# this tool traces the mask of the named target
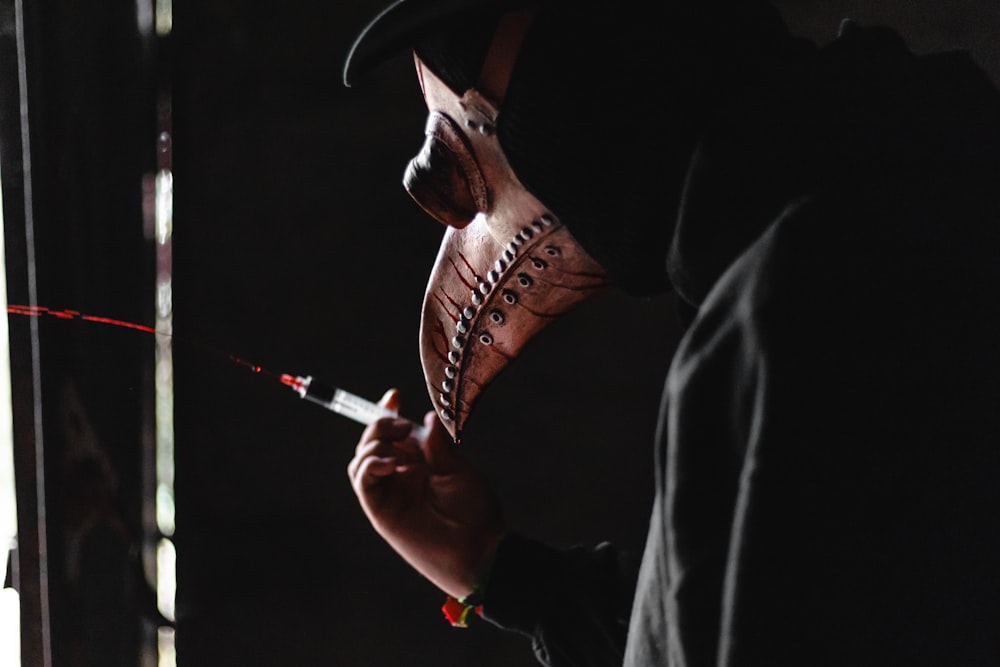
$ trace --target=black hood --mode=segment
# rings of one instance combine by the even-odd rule
[[[803,51],[798,58],[726,101],[704,132],[692,159],[668,260],[669,274],[676,291],[690,304],[698,307],[724,270],[790,205],[817,195],[844,198],[854,191],[902,182],[933,182],[937,187],[952,188],[1000,182],[1000,96],[990,80],[963,51],[916,57],[894,31],[883,27],[863,28],[845,21],[836,40],[815,52]]]

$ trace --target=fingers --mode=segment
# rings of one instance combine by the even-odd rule
[[[354,460],[367,458],[372,456],[381,457],[394,457],[407,462],[423,458],[414,438],[406,437],[402,439],[384,438],[374,437],[374,438],[360,442],[356,449]]]
[[[370,487],[380,479],[397,472],[403,472],[415,464],[424,460],[415,438],[411,435],[413,424],[405,419],[393,418],[385,418],[377,421],[366,428],[356,448],[355,455],[348,465],[348,474],[355,488],[359,490]]]
[[[391,443],[398,443],[402,446],[408,441],[412,441],[411,435],[413,424],[407,420],[400,418],[384,418],[378,420],[367,427],[362,434],[356,449],[356,455],[360,452],[361,448],[371,441],[383,441]]]
[[[379,479],[393,474],[397,472],[398,465],[396,457],[392,456],[384,457],[371,456],[361,459],[356,459],[357,463],[354,467],[354,474],[352,474],[352,480],[363,487],[369,486]]]

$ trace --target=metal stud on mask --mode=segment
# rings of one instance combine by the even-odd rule
[[[453,437],[458,437],[476,401],[498,373],[516,358],[526,344],[546,326],[609,284],[606,273],[578,244],[561,221],[522,185],[505,157],[495,131],[499,105],[474,88],[458,97],[417,58],[416,66],[429,111],[425,144],[406,170],[404,186],[425,211],[448,226],[425,292],[420,331],[421,360],[432,403]],[[516,49],[492,48],[483,71],[491,68],[491,58],[513,59]],[[501,99],[507,83],[505,79],[493,90],[494,99]]]

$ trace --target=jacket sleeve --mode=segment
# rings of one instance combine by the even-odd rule
[[[605,542],[593,548],[578,546],[563,551],[512,533],[501,543],[494,562],[483,604],[482,616],[494,625],[530,636],[537,660],[549,667],[594,667],[619,666],[622,662],[634,581],[630,568],[614,547]]]

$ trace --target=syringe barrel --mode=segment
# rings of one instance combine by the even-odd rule
[[[303,378],[298,378],[297,390],[303,398],[360,423],[368,425],[383,417],[398,417],[398,412],[386,408],[376,403],[318,380],[310,376]],[[413,422],[413,433],[419,438],[425,438],[428,430],[421,424]]]
[[[310,379],[303,398],[323,406],[330,410],[364,424],[369,424],[383,417],[396,417],[397,413],[364,398],[314,379]]]

